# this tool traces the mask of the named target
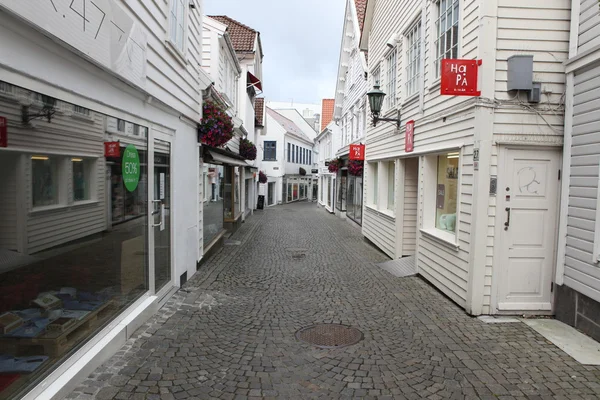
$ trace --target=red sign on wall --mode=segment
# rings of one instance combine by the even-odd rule
[[[481,60],[442,59],[441,84],[441,95],[468,96],[480,96],[481,92],[477,90],[478,86],[478,69],[482,62]]]
[[[7,119],[4,117],[0,117],[0,147],[7,147]]]
[[[119,158],[120,156],[120,143],[118,142],[104,142],[105,152],[105,157],[112,158]]]
[[[349,159],[352,160],[364,160],[365,154],[365,145],[360,144],[358,145],[350,145],[349,150]]]
[[[416,121],[412,120],[406,123],[405,138],[405,152],[412,152],[414,149],[414,126],[415,122]]]

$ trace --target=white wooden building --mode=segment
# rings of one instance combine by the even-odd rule
[[[401,109],[400,129],[394,123],[380,122],[367,130],[365,200],[362,229],[365,236],[391,257],[416,256],[417,272],[471,314],[552,313],[554,272],[559,203],[559,174],[563,136],[563,95],[565,90],[564,63],[568,56],[570,4],[567,0],[548,1],[534,0],[523,4],[505,0],[456,0],[420,1],[368,0],[360,47],[367,52],[370,86],[378,81],[386,95],[380,117],[395,118]],[[440,61],[445,58],[483,60],[479,72],[479,97],[441,96],[440,91]],[[509,57],[533,56],[532,72],[524,73],[526,68],[515,69],[541,85],[539,103],[530,102],[525,90],[508,91]],[[405,150],[405,125],[414,120],[414,151]]]
[[[315,139],[315,147],[318,151],[317,155],[318,183],[318,204],[331,213],[335,213],[335,202],[336,192],[337,174],[329,172],[328,163],[332,160],[336,158],[335,154],[341,146],[341,130],[335,121],[331,121],[327,125]]]
[[[1,311],[19,311],[40,293],[69,287],[80,293],[101,291],[115,307],[102,323],[76,335],[69,347],[76,350],[51,356],[53,365],[41,376],[34,372],[4,390],[0,397],[22,390],[26,399],[64,395],[77,382],[119,348],[138,326],[179,286],[196,272],[196,262],[200,257],[201,227],[192,215],[202,215],[197,202],[198,172],[199,146],[196,129],[202,113],[202,92],[211,82],[200,68],[201,56],[202,1],[172,0],[155,2],[102,0],[84,9],[65,1],[31,3],[0,0],[0,31],[2,51],[0,57],[0,117],[6,120],[6,142],[0,146],[0,161],[3,171],[0,181],[0,260]],[[27,292],[17,291],[14,281],[27,286]],[[111,156],[104,147],[107,142],[113,143]],[[9,302],[6,295],[19,292]]]
[[[600,258],[600,199],[599,170],[600,166],[599,135],[600,117],[598,113],[600,98],[600,10],[598,2],[593,0],[572,0],[571,35],[567,64],[565,132],[562,191],[556,275],[556,318],[600,340],[600,276],[598,269]]]

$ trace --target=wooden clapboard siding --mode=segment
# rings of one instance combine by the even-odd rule
[[[418,158],[409,158],[405,160],[405,170],[404,187],[398,189],[403,190],[404,201],[403,232],[403,256],[411,255],[415,255],[416,251],[417,227],[418,195]]]
[[[18,156],[13,154],[6,154],[0,153],[0,171],[3,171],[0,175],[0,233],[0,249],[17,250],[17,170]]]
[[[489,196],[488,205],[486,245],[486,258],[484,284],[483,313],[487,314],[491,312],[492,282],[494,259],[495,231],[496,223],[502,223],[503,214],[497,210],[497,196]],[[490,162],[490,176],[498,176],[498,145],[492,145],[492,154]],[[496,214],[499,214],[498,220],[496,220]]]
[[[600,44],[600,8],[597,0],[581,0],[580,3],[579,39],[578,46],[578,53],[582,53]]]
[[[200,259],[204,254],[203,221],[204,220],[203,213],[206,190],[204,183],[204,164],[201,160],[198,164],[199,171],[198,174],[199,177],[198,182],[198,230],[199,234],[198,239],[198,248],[199,250],[198,255]]]
[[[598,217],[598,177],[600,165],[600,115],[598,111],[600,103],[600,65],[595,65],[594,68],[585,70],[576,74],[575,79],[573,118],[571,170],[569,193],[565,266],[564,279],[565,284],[600,302],[600,276],[597,262],[593,259],[595,222]]]
[[[364,236],[372,242],[386,254],[390,257],[394,259],[395,237],[395,219],[379,212],[365,205],[363,215],[363,220],[362,231]]]

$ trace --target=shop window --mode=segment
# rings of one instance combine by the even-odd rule
[[[387,210],[394,212],[395,210],[395,161],[390,161],[385,163],[387,168],[387,192],[388,190],[387,199]]]
[[[224,216],[226,220],[235,220],[241,214],[240,201],[240,167],[225,167],[224,192],[223,196],[224,204],[223,203],[224,211]]]
[[[83,201],[91,199],[92,174],[91,174],[93,162],[82,158],[71,158],[72,166],[72,181],[73,201],[76,202]]]
[[[378,163],[374,162],[368,164],[369,185],[371,185],[371,190],[369,190],[369,196],[368,201],[371,206],[377,207],[378,197]]]
[[[276,141],[264,141],[264,161],[276,161]]]
[[[436,208],[435,219],[435,227],[440,230],[447,232],[455,233],[457,226],[457,212],[458,190],[459,164],[459,152],[451,152],[449,153],[437,156],[437,183],[435,192],[436,196],[435,204]]]
[[[59,203],[59,159],[54,157],[42,156],[31,156],[32,180],[32,206],[35,208],[55,205]]]
[[[435,47],[435,76],[439,78],[441,70],[441,59],[454,59],[458,58],[458,45],[459,23],[459,0],[439,0],[437,3],[437,13]]]

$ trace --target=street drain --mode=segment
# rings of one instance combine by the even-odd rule
[[[319,324],[304,328],[303,328],[296,332],[296,338],[301,341],[311,344],[321,348],[338,348],[352,345],[358,343],[364,337],[361,331],[355,328],[349,326],[338,324]]]
[[[304,248],[286,248],[287,253],[288,252],[292,254],[291,255],[292,259],[299,260],[305,258],[308,251],[308,249]]]

